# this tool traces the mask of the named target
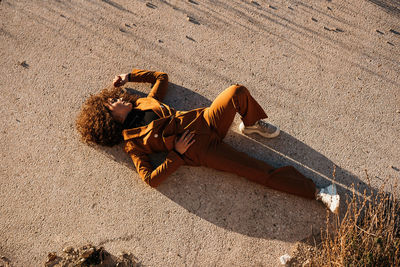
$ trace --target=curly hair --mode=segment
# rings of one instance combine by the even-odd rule
[[[89,144],[97,144],[110,147],[120,143],[122,140],[122,131],[123,129],[122,124],[117,121],[112,117],[111,113],[105,104],[109,98],[123,98],[124,101],[129,101],[136,107],[136,101],[139,97],[138,95],[130,94],[126,92],[119,87],[104,88],[101,92],[95,95],[91,95],[82,106],[81,110],[76,119],[76,127],[81,136],[82,141]]]

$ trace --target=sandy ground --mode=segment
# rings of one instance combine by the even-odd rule
[[[353,182],[365,189],[367,169],[373,187],[378,188],[388,179],[387,188],[400,177],[400,3],[388,0],[273,1],[203,0],[184,1],[176,0],[129,1],[125,0],[20,1],[2,0],[0,5],[1,164],[0,193],[0,255],[7,257],[14,266],[40,266],[49,251],[59,251],[67,245],[77,246],[88,242],[103,246],[112,253],[124,250],[133,253],[142,266],[276,266],[281,255],[291,251],[293,243],[317,232],[324,223],[326,211],[321,204],[267,189],[236,176],[203,168],[182,167],[157,189],[150,188],[140,180],[128,158],[119,147],[110,149],[94,148],[81,144],[74,128],[74,120],[85,98],[109,85],[114,75],[127,72],[134,67],[168,72],[171,82],[167,103],[181,110],[208,105],[225,88],[234,83],[245,84],[268,112],[271,122],[281,125],[282,135],[271,141],[254,136],[246,137],[239,134],[237,117],[226,141],[241,150],[277,166],[293,164],[310,177],[320,186],[329,185],[334,165],[343,198]],[[130,84],[130,88],[146,93],[150,87]]]

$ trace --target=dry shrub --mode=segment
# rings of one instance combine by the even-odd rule
[[[333,219],[328,213],[327,218],[326,229],[321,231],[320,243],[312,247],[299,246],[292,262],[291,266],[400,266],[400,204],[395,195],[385,192],[381,187],[377,193],[371,193],[368,197],[365,190],[362,196],[357,195],[353,189],[352,199],[347,202],[347,209],[342,220],[338,215],[334,215]]]

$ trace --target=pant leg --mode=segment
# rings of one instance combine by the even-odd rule
[[[316,187],[313,181],[303,175],[292,166],[288,166],[276,169],[264,162],[251,157],[245,153],[238,151],[229,145],[223,142],[221,142],[210,147],[206,153],[203,161],[204,166],[227,172],[233,173],[252,181],[271,188],[280,191],[311,199],[315,199],[315,195]]]
[[[250,94],[247,88],[241,85],[233,85],[224,90],[213,102],[210,107],[205,110],[204,117],[209,127],[218,133],[220,138],[224,138],[232,123],[236,112],[240,114],[243,122],[247,126],[253,125],[256,121],[268,117],[262,108]]]

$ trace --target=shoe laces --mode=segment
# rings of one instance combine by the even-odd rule
[[[258,120],[260,121],[257,121],[257,125],[260,126],[258,127],[266,131],[268,131],[269,125],[270,124],[262,120]]]

